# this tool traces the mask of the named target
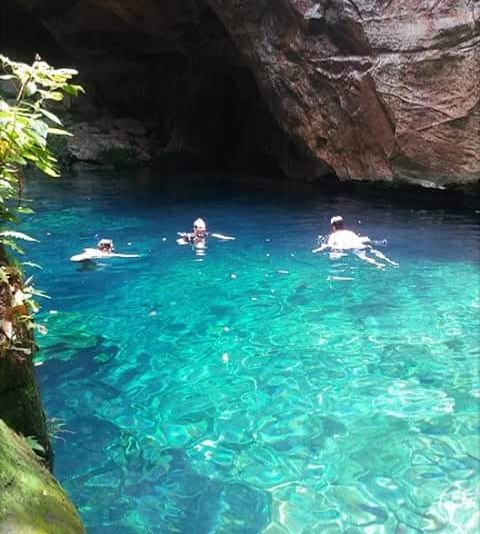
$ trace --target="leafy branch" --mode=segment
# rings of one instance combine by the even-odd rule
[[[61,119],[49,107],[62,101],[66,95],[76,96],[83,92],[82,86],[72,83],[72,78],[79,73],[73,69],[55,69],[37,55],[32,65],[13,61],[0,54],[0,281],[4,283],[11,282],[6,265],[5,247],[21,254],[24,253],[18,241],[37,241],[26,234],[4,228],[5,223],[18,223],[18,214],[32,213],[31,209],[22,205],[23,171],[28,165],[51,177],[59,177],[58,163],[48,146],[49,136],[67,136],[71,135],[63,126]],[[40,294],[31,287],[24,294],[28,300],[35,294]]]

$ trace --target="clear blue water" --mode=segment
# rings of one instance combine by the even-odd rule
[[[63,421],[64,429],[55,441],[57,475],[79,509],[89,533],[339,533],[476,532],[480,451],[479,315],[480,311],[479,220],[472,200],[452,209],[424,205],[421,198],[399,204],[376,193],[369,198],[328,195],[264,182],[254,185],[156,176],[134,171],[129,174],[78,174],[54,182],[43,180],[27,185],[37,213],[21,227],[41,240],[28,248],[31,260],[45,267],[36,273],[36,284],[50,294],[38,319],[49,328],[47,336],[39,337],[38,374],[48,415]],[[329,216],[342,213],[355,231],[390,242],[384,252],[401,265],[381,271],[352,258],[331,259],[310,253],[319,233],[327,233]],[[190,248],[175,245],[175,232],[188,229],[196,216],[207,218],[211,230],[236,236],[236,242],[211,242],[205,257],[197,257]],[[114,238],[118,251],[142,254],[140,260],[114,260],[86,269],[68,262],[71,255],[95,244],[95,235]]]

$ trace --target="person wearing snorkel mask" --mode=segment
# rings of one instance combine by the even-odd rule
[[[97,249],[102,252],[106,254],[110,254],[114,252],[114,244],[112,240],[108,239],[101,239],[97,244]]]
[[[193,223],[193,232],[177,232],[178,237],[177,242],[180,245],[185,245],[189,244],[196,248],[206,248],[207,239],[210,237],[225,241],[230,240],[234,240],[235,238],[230,236],[226,236],[221,234],[208,232],[206,222],[202,218],[198,218]]]

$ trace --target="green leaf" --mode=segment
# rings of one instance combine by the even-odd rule
[[[34,436],[28,436],[24,438],[29,447],[35,452],[39,452],[43,454],[46,454],[45,448],[40,444]]]
[[[21,214],[28,215],[33,214],[34,212],[31,208],[23,206],[20,206],[16,208],[17,212]]]
[[[31,81],[27,83],[25,87],[25,92],[28,97],[30,97],[34,95],[37,91],[37,87],[35,83]]]
[[[59,74],[66,75],[69,77],[76,75],[78,75],[78,71],[76,69],[66,68],[60,68],[62,69],[57,69],[57,71]]]
[[[50,120],[55,123],[61,126],[62,124],[61,120],[53,113],[43,108],[40,108],[40,113],[41,113]]]
[[[68,84],[63,87],[64,92],[70,95],[74,96],[78,96],[79,93],[85,93],[85,91],[82,86],[78,85]]]
[[[62,101],[63,99],[63,95],[61,92],[55,91],[47,91],[46,94],[45,98],[49,100],[58,101]]]
[[[19,239],[31,242],[39,242],[38,240],[24,233],[10,230],[0,231],[0,237],[8,237],[16,239]]]
[[[18,245],[16,241],[12,239],[6,238],[0,236],[0,243],[4,246],[8,247],[14,251],[20,254],[24,253],[23,249]]]
[[[31,122],[31,126],[41,137],[46,138],[48,134],[49,128],[48,124],[45,122],[41,120],[32,120]]]
[[[69,132],[65,130],[54,128],[49,128],[49,129],[48,133],[51,134],[55,135],[68,136],[73,137],[73,135]]]
[[[60,175],[52,166],[45,163],[41,163],[40,161],[36,163],[37,168],[41,170],[42,172],[51,177],[56,178],[60,176]]]
[[[29,295],[33,296],[33,295],[48,299],[51,299],[51,297],[46,293],[40,290],[36,289],[30,287],[30,289],[28,293],[26,291],[26,298],[29,298],[28,294]]]
[[[26,262],[22,262],[22,266],[23,266],[40,269],[41,270],[43,270],[43,268],[41,265],[28,261],[24,261]]]

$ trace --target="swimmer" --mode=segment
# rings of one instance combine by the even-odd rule
[[[212,237],[223,241],[234,240],[236,238],[216,233],[208,233],[206,223],[203,219],[199,218],[193,222],[193,232],[177,232],[178,239],[177,240],[177,244],[182,245],[191,245],[197,249],[202,249],[206,248],[207,238]]]
[[[137,254],[130,254],[114,253],[115,249],[113,241],[110,239],[106,239],[102,238],[97,244],[97,248],[86,248],[82,253],[75,255],[70,258],[71,261],[76,262],[91,261],[97,259],[103,259],[111,257],[126,258],[137,258],[140,256]]]
[[[362,260],[370,264],[380,268],[386,267],[385,265],[368,256],[367,252],[379,259],[389,264],[397,266],[399,264],[391,260],[379,251],[373,248],[371,244],[378,244],[365,236],[359,236],[353,232],[344,228],[344,221],[342,216],[333,216],[330,221],[332,232],[326,237],[322,239],[323,243],[317,248],[312,250],[313,254],[327,249],[331,250],[331,256],[337,258],[345,254],[346,251],[351,251]],[[386,240],[381,243],[386,245]]]

